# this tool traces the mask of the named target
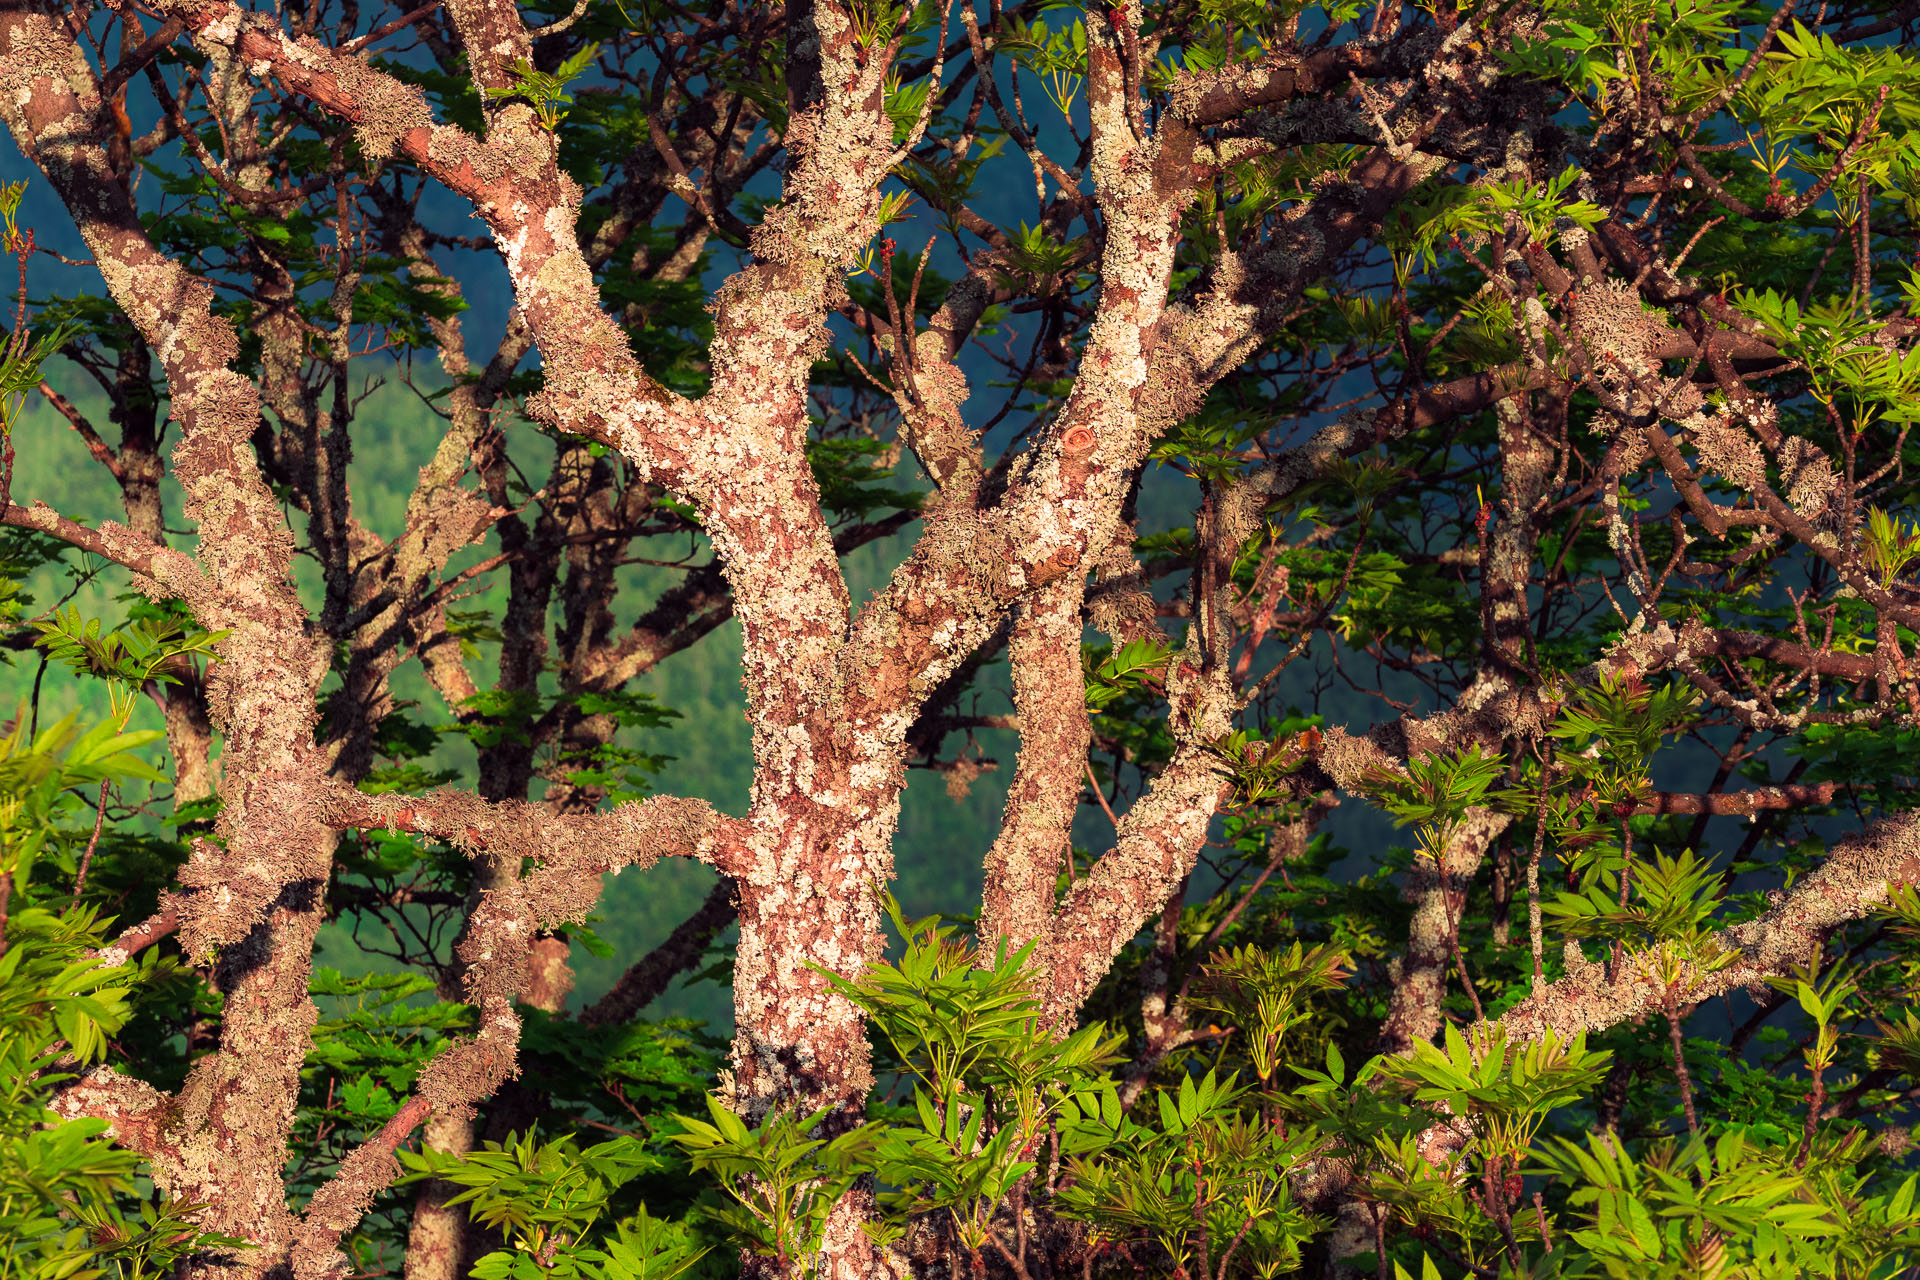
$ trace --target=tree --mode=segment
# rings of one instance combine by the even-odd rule
[[[160,0],[151,9],[0,3],[0,113],[58,196],[105,290],[28,307],[33,237],[7,219],[22,269],[4,389],[66,419],[120,489],[126,522],[87,525],[10,493],[16,577],[68,548],[129,570],[140,597],[123,626],[66,611],[31,618],[49,660],[107,681],[124,731],[140,694],[158,704],[179,846],[114,815],[126,848],[106,847],[118,890],[153,911],[98,955],[124,963],[163,940],[191,981],[149,985],[180,1035],[51,1084],[57,1116],[104,1121],[186,1221],[210,1236],[191,1273],[343,1275],[424,1125],[409,1274],[454,1275],[464,1255],[504,1244],[547,1270],[593,1232],[602,1206],[660,1155],[530,1138],[544,1082],[514,1079],[522,1044],[623,1026],[730,922],[736,1029],[709,1119],[680,1129],[684,1158],[736,1197],[755,1269],[841,1276],[932,1264],[1285,1269],[1309,1246],[1493,1275],[1556,1242],[1543,1201],[1525,1207],[1522,1168],[1561,1179],[1553,1211],[1598,1213],[1551,1257],[1622,1273],[1753,1249],[1759,1265],[1881,1266],[1912,1243],[1912,1193],[1870,1182],[1902,1155],[1827,1124],[1898,1098],[1920,1036],[1906,1008],[1919,914],[1912,767],[1919,542],[1906,470],[1919,380],[1913,7],[1622,1],[1413,8],[1237,2],[1095,5],[1068,21],[1057,5],[518,6],[470,0],[389,13]],[[882,965],[895,826],[911,764],[973,777],[973,734],[1018,728],[1006,815],[987,858],[976,948],[901,918],[911,963]],[[736,620],[755,775],[747,812],[645,792],[666,712],[629,686]],[[566,1021],[569,934],[591,914],[603,874],[696,858],[724,886],[602,1002]],[[1708,1000],[1785,981],[1724,1039],[1715,1099],[1803,1089],[1791,1072],[1744,1076],[1740,1056],[1780,1008],[1810,1018],[1804,1133],[1729,1135],[1699,1117],[1686,1028]],[[362,417],[353,379],[370,361],[411,378],[445,428],[391,538],[374,531],[348,465],[379,425]],[[1543,1117],[1576,1104],[1615,1134],[1660,1127],[1644,1053],[1597,1056],[1578,1038],[1653,1026],[1688,1131],[1719,1138],[1633,1152],[1619,1142],[1534,1148]],[[392,956],[422,982],[357,985],[312,965],[326,921],[457,923],[451,952],[423,933]],[[1379,805],[1416,831],[1382,876],[1343,885],[1319,827],[1343,801]],[[393,689],[417,665],[477,750],[466,786],[421,764],[432,752]],[[38,911],[101,883],[88,877],[114,778],[101,778],[93,840],[9,871]],[[472,362],[453,255],[491,249],[515,304]],[[314,1063],[407,1041],[377,1094],[316,1098]],[[618,573],[648,539],[694,539],[658,595],[622,599]],[[919,1076],[917,1121],[872,1120],[875,1026],[889,1064]],[[871,599],[854,600],[842,556],[918,525]],[[1393,714],[1370,727],[1288,712],[1337,680]],[[56,350],[101,390],[119,441],[39,375]],[[686,1241],[623,1218],[618,1253],[693,1265]],[[1004,654],[1012,718],[978,714],[982,671]],[[1142,535],[1142,505],[1190,496],[1185,526]],[[1120,1074],[1082,1015],[1108,1015],[1131,1036]],[[531,431],[554,441],[536,486],[507,442]],[[1671,737],[1703,779],[1657,784],[1654,759]],[[1244,1062],[1256,1088],[1201,1070],[1209,1045]],[[1805,1210],[1790,1241],[1758,1224],[1784,1197]],[[1098,856],[1074,847],[1076,816],[1111,818]],[[183,493],[190,535],[169,531],[163,476]],[[504,578],[498,616],[457,607]],[[1779,1168],[1765,1186],[1727,1181],[1742,1163]],[[932,233],[923,253],[901,249],[894,224]],[[908,453],[931,489],[891,482]]]

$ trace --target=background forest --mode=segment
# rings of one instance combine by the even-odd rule
[[[739,681],[738,625],[727,625],[705,643],[669,659],[634,685],[683,717],[652,730],[626,734],[630,746],[663,756],[654,784],[666,793],[698,795],[732,811],[744,807],[751,777],[751,755]],[[1007,769],[984,775],[958,804],[937,775],[916,776],[902,820],[902,845],[908,852],[897,893],[915,913],[969,910],[980,896],[980,861],[1004,803]],[[632,957],[653,948],[700,905],[715,881],[708,868],[679,862],[661,865],[647,879],[611,880],[596,931],[615,954],[604,959],[576,943],[569,960],[580,976],[570,1002],[576,1006],[605,992]],[[442,426],[391,368],[367,375],[391,380],[362,411],[382,429],[357,449],[350,483],[373,528],[390,536],[404,517],[406,479],[430,456]],[[49,405],[30,401],[16,434],[18,488],[90,523],[118,515],[118,496],[109,476],[93,466],[80,439]],[[25,580],[25,589],[38,601],[68,600],[88,617],[112,618],[122,610],[128,575],[115,566],[100,566],[99,576],[78,590],[64,563],[43,565]],[[41,715],[98,717],[108,710],[107,687],[56,670],[39,682]],[[664,994],[652,1014],[693,1016],[712,1023],[723,1036],[732,1016],[724,976]],[[467,775],[476,767],[472,742],[457,735],[438,738],[420,765]],[[864,587],[876,585],[900,554],[897,538],[850,557],[849,574]],[[17,659],[0,676],[5,705],[11,707],[33,692],[39,662]],[[49,381],[95,417],[104,417],[100,393],[57,366],[47,370]],[[372,964],[343,932],[329,931],[327,964],[358,974]],[[620,601],[645,601],[658,592],[662,575],[634,565],[621,573]],[[398,697],[416,702],[432,697],[424,679],[403,671],[396,680]],[[496,612],[505,604],[503,584],[473,595],[467,607]],[[530,452],[529,471],[550,463],[551,448],[536,436],[521,442]],[[990,754],[1011,759],[1012,734],[982,730]],[[135,728],[159,728],[158,711],[145,706],[133,721]],[[317,598],[319,576],[303,565],[303,588]],[[478,561],[489,549],[475,547],[466,558]]]

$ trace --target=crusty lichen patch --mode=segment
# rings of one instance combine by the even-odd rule
[[[355,103],[354,132],[356,143],[370,160],[384,159],[394,154],[400,139],[416,128],[433,128],[433,115],[420,88],[368,68],[356,60],[341,58],[309,38],[301,40],[299,48],[325,60],[347,96]]]

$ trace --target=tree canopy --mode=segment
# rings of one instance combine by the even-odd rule
[[[893,1276],[1894,1277],[1920,1273],[1911,1111],[1920,1092],[1920,510],[1910,429],[1920,417],[1920,10],[1909,0],[1484,0],[1474,3],[534,0],[0,3],[0,113],[25,165],[0,202],[19,285],[0,349],[0,626],[19,707],[0,736],[0,1278]],[[678,655],[737,647],[752,782],[743,806],[661,787],[675,743],[719,731],[649,679]],[[998,828],[944,836],[928,875],[981,858],[979,901],[916,920],[895,899],[910,771],[1007,795]],[[608,952],[603,886],[669,858],[710,867],[713,893],[591,1000],[574,991],[573,947]],[[56,427],[82,444],[120,518],[90,522],[14,482]],[[692,973],[731,989],[732,1040],[647,1010]],[[419,471],[364,466],[399,431],[398,391],[432,435]]]

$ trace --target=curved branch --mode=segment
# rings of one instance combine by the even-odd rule
[[[1250,110],[1266,107],[1347,84],[1349,75],[1372,76],[1404,75],[1411,60],[1407,55],[1416,42],[1405,38],[1391,45],[1347,45],[1306,55],[1290,50],[1278,50],[1252,63],[1228,66],[1202,74],[1178,73],[1168,97],[1168,114],[1192,126],[1202,127],[1226,122]],[[1417,43],[1430,43],[1430,37]]]
[[[1893,889],[1920,882],[1920,811],[1880,820],[1865,830],[1834,845],[1826,861],[1785,894],[1775,894],[1772,907],[1757,919],[1721,931],[1713,941],[1729,958],[1717,967],[1684,962],[1672,989],[1643,969],[1610,975],[1604,966],[1588,962],[1571,943],[1566,953],[1567,975],[1523,1000],[1497,1021],[1509,1038],[1534,1039],[1548,1032],[1561,1039],[1610,1027],[1654,1009],[1691,1006],[1739,988],[1755,988],[1805,962],[1815,947],[1843,925],[1868,915],[1886,903]]]
[[[9,503],[0,514],[0,524],[47,533],[78,549],[129,569],[165,589],[170,596],[183,599],[202,599],[212,587],[190,556],[146,539],[125,525],[109,521],[92,530],[60,514],[37,500],[26,508]]]

